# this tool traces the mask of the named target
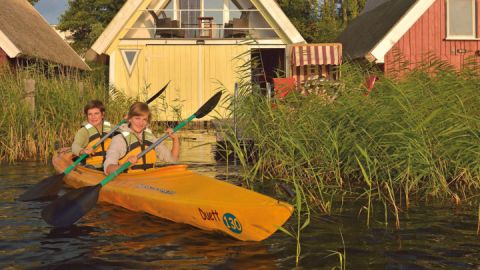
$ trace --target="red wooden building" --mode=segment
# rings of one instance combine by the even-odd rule
[[[480,0],[370,0],[361,14],[338,36],[337,41],[343,43],[343,53],[345,57],[356,60],[363,59],[376,63],[387,74],[398,69],[401,64],[411,68],[425,62],[429,55],[446,61],[455,67],[460,68],[465,64],[467,58],[480,64]]]

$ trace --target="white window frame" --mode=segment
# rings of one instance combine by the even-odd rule
[[[141,50],[137,49],[119,49],[121,54],[124,61],[124,63],[129,75],[131,75],[133,70],[135,66]],[[127,52],[133,52],[135,53],[134,58],[133,58],[131,63],[128,61]]]
[[[217,10],[219,11],[223,11],[223,17],[224,23],[229,21],[230,19],[230,14],[229,1],[231,0],[223,0],[223,5],[222,9]],[[173,19],[176,20],[181,20],[180,17],[180,5],[179,0],[170,0],[174,2],[173,7]],[[200,0],[200,16],[204,16],[205,11],[204,6],[205,6],[204,2],[209,0]],[[168,0],[165,5],[162,9],[170,2]]]
[[[472,21],[473,35],[454,35],[450,33],[450,21],[449,14],[450,2],[451,2],[456,0],[446,0],[446,13],[445,11],[446,17],[446,39],[449,40],[472,40],[477,39],[477,30],[478,32],[477,26],[477,22],[479,18],[477,18],[477,0],[470,0],[472,7]]]

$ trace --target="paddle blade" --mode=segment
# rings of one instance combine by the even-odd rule
[[[89,186],[74,190],[67,193],[53,202],[42,210],[42,218],[49,224],[55,227],[66,227],[73,224],[87,213],[96,205],[101,187],[101,185],[96,185],[94,186]]]
[[[170,80],[165,86],[154,95],[146,101],[147,104],[151,103],[154,100],[164,92],[168,86],[170,82]]]
[[[219,91],[213,96],[194,114],[197,119],[199,119],[203,117],[213,110],[215,108],[219,101],[223,92]]]
[[[63,182],[64,173],[54,175],[46,178],[31,187],[25,192],[19,196],[18,200],[22,201],[26,201],[41,200],[49,197],[56,196],[62,186]]]

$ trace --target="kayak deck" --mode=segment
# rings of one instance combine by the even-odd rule
[[[221,231],[237,239],[247,241],[260,241],[270,236],[289,219],[293,211],[293,207],[289,204],[238,186],[189,171],[186,165],[174,165],[137,173],[121,174],[101,189],[99,200],[126,208],[132,211],[144,212],[179,223],[189,224],[201,229]],[[78,166],[65,177],[66,184],[74,188],[96,185],[106,177],[102,172]],[[63,172],[71,163],[72,153],[61,153],[54,156],[52,162],[57,172]]]

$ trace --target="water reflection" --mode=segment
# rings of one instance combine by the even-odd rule
[[[89,266],[100,262],[104,266],[116,265],[124,267],[153,269],[157,268],[172,269],[210,269],[224,265],[228,265],[228,269],[245,269],[252,260],[262,264],[267,269],[275,269],[275,256],[269,254],[267,245],[263,243],[247,242],[241,242],[217,233],[202,231],[187,225],[178,224],[141,213],[137,213],[109,205],[101,204],[81,221],[79,225],[66,229],[52,229],[40,243],[43,251],[51,251],[74,250],[73,255],[49,266]]]
[[[53,173],[51,166],[33,162],[25,162],[14,165],[0,165],[0,269],[292,269],[295,265],[296,241],[279,231],[261,243],[238,241],[219,233],[203,231],[188,225],[179,224],[145,214],[133,212],[114,206],[100,203],[76,225],[66,229],[53,229],[41,220],[40,211],[48,202],[18,202],[14,199],[31,185]],[[395,230],[393,217],[389,217],[385,225],[383,209],[377,209],[371,227],[367,227],[364,212],[359,212],[362,203],[343,204],[343,211],[330,216],[314,214],[309,225],[302,233],[302,255],[299,269],[331,269],[340,265],[338,256],[332,252],[346,253],[346,269],[480,269],[480,238],[476,235],[477,221],[477,207],[452,208],[447,205],[413,207],[401,217],[401,230]],[[211,134],[198,132],[181,136],[199,137],[182,141],[182,162],[189,163],[192,170],[238,184],[242,183],[236,176],[238,169],[214,161],[212,153],[214,138]],[[254,188],[265,193],[271,192],[270,185],[259,185]],[[296,224],[292,218],[286,226],[294,230]]]

